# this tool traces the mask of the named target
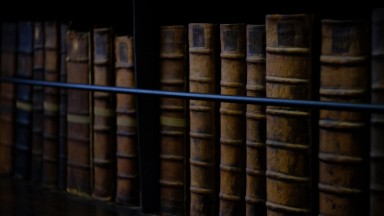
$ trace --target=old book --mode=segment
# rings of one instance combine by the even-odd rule
[[[12,163],[14,151],[13,152],[14,142],[15,109],[16,93],[15,85],[11,83],[1,82],[0,85],[0,156],[0,175],[7,175],[11,174],[13,167]],[[16,53],[17,49],[17,27],[16,23],[10,22],[2,22],[1,27],[1,61],[0,67],[1,75],[5,77],[14,77],[16,74],[16,63],[17,57]]]
[[[246,109],[246,193],[245,197],[246,207],[246,215],[266,215],[266,209],[265,204],[266,200],[266,178],[265,174],[266,170],[266,127],[265,106],[259,105],[247,104]],[[246,50],[247,74],[246,95],[254,97],[266,97],[266,85],[265,81],[266,71],[266,50],[265,25],[246,25]]]
[[[217,159],[218,150],[217,142],[218,135],[216,127],[216,123],[217,103],[212,101],[190,100],[189,104],[190,124],[190,160],[190,215],[217,215],[217,184],[218,180],[217,169],[218,163]],[[217,25],[210,23],[191,23],[189,26],[188,38],[189,44],[189,91],[200,93],[216,93],[216,86],[217,70],[219,67],[217,59],[218,49],[216,46],[219,38]]]
[[[365,165],[367,158],[367,125],[368,117],[367,113],[361,112],[326,110],[320,110],[319,129],[319,211],[319,215],[362,215],[367,214],[366,195],[368,186],[367,176],[369,176],[368,169]],[[370,45],[369,40],[369,31],[367,23],[361,20],[322,20],[321,32],[322,40],[320,61],[321,65],[320,78],[320,101],[356,103],[368,103],[369,74],[368,59]]]
[[[370,216],[377,216],[384,215],[384,210],[383,206],[384,200],[384,145],[384,114],[373,113],[371,114],[370,135],[371,139],[370,144]],[[372,11],[372,19],[371,64],[371,103],[378,104],[384,104],[384,39],[383,41],[384,33],[384,8],[377,8]]]
[[[220,105],[220,162],[220,188],[219,199],[220,197],[219,212],[220,215],[243,215],[245,212],[245,143],[246,136],[245,128],[245,104],[237,103],[221,102]],[[221,80],[220,82],[222,95],[233,95],[244,96],[246,93],[246,28],[245,24],[220,24],[221,64]]]
[[[114,108],[115,102],[113,93],[95,91],[93,94],[93,108],[93,160],[94,186],[92,196],[96,199],[107,201],[112,200],[114,181],[114,169],[115,165],[114,161],[115,147],[115,115]],[[97,85],[114,86],[114,75],[112,58],[113,44],[112,28],[93,28],[93,35],[93,84]]]
[[[42,159],[43,137],[43,100],[44,90],[43,86],[37,85],[32,86],[32,139],[31,150],[32,154],[31,163],[31,181],[37,183],[41,183],[42,169]],[[32,78],[36,80],[44,80],[44,26],[42,22],[33,22],[33,65]]]
[[[16,119],[14,166],[14,175],[18,178],[29,179],[30,175],[31,148],[32,138],[32,86],[24,84],[17,84]],[[17,78],[32,79],[33,73],[33,22],[29,21],[20,21],[18,24],[18,40],[17,63],[17,70],[16,74]]]
[[[140,185],[139,180],[138,142],[137,137],[137,131],[136,116],[137,112],[136,105],[136,96],[129,94],[116,94],[116,133],[117,143],[116,157],[117,163],[116,198],[116,202],[133,206],[139,206],[140,202],[140,198],[139,189]],[[136,87],[134,65],[134,58],[133,37],[129,36],[117,36],[115,39],[115,73],[116,71],[115,86],[122,87],[132,88]]]
[[[51,87],[44,87],[44,130],[43,153],[43,171],[42,184],[50,186],[57,186],[58,182],[58,157],[59,115],[60,89]],[[59,32],[58,23],[55,21],[46,21],[44,24],[45,37],[44,50],[45,54],[44,69],[44,79],[47,81],[51,81],[56,82],[60,81],[59,60]]]
[[[91,168],[91,110],[90,92],[86,90],[68,89],[67,92],[67,134],[67,189],[68,192],[80,195],[90,195],[92,187]],[[90,45],[90,32],[70,29],[72,30],[67,31],[67,54],[66,63],[67,71],[67,82],[70,83],[90,84]]]
[[[160,215],[186,215],[186,151],[188,147],[187,143],[187,129],[186,124],[187,108],[185,99],[171,98],[162,97],[160,100]],[[181,92],[186,91],[186,43],[185,26],[161,26],[160,33],[160,90]]]
[[[266,146],[267,167],[266,174],[267,200],[266,204],[268,215],[291,215],[295,214],[306,215],[311,215],[311,157],[311,110],[296,107],[266,106],[266,122],[267,126],[266,137]],[[306,100],[311,99],[312,48],[311,44],[312,30],[312,16],[305,14],[271,14],[266,16],[266,96],[272,98],[276,98]]]
[[[67,121],[67,90],[64,88],[60,88],[59,112],[59,123],[58,146],[58,159],[59,157],[58,166],[58,185],[59,189],[64,190],[66,189],[67,181]],[[66,43],[67,35],[68,25],[64,23],[60,23],[60,40],[59,44],[60,50],[60,54],[59,52],[60,57],[59,61],[60,67],[59,72],[60,78],[59,76],[59,81],[64,83],[67,82],[67,69],[66,65],[67,47]]]

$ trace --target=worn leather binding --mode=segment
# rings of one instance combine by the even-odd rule
[[[266,208],[265,204],[266,200],[266,178],[265,174],[266,170],[266,127],[265,106],[249,104],[246,107],[246,193],[245,197],[246,205],[246,215],[266,215]],[[254,97],[266,97],[266,85],[265,81],[266,69],[266,54],[265,50],[266,46],[265,29],[265,25],[246,25],[246,34],[247,54],[246,58],[247,66],[247,76],[246,95]]]
[[[188,148],[186,135],[187,131],[186,123],[187,109],[185,99],[171,98],[162,97],[160,100],[160,215],[186,215],[186,149]],[[161,26],[160,31],[160,89],[167,91],[176,91],[181,92],[186,91],[186,38],[184,26]]]
[[[92,196],[96,199],[107,201],[112,200],[114,181],[114,166],[115,142],[115,115],[114,108],[115,102],[113,93],[95,91],[93,94],[94,105],[93,116],[93,160],[94,186]],[[93,65],[94,69],[93,80],[94,85],[114,86],[114,75],[112,58],[113,44],[112,28],[95,28],[93,31]]]
[[[307,108],[267,106],[266,113],[267,135],[266,143],[267,147],[267,169],[266,173],[267,179],[267,214],[272,216],[279,215],[311,215],[311,160],[310,156],[311,146],[311,112]],[[271,14],[266,16],[266,51],[267,55],[266,64],[266,96],[272,98],[307,100],[311,99],[311,84],[312,62],[311,56],[312,50],[311,44],[312,30],[312,16],[305,14]]]
[[[139,174],[138,149],[136,116],[137,112],[136,107],[136,96],[129,94],[116,94],[116,120],[117,130],[116,128],[117,144],[116,157],[117,161],[116,202],[138,207],[140,203],[139,190]],[[115,86],[122,87],[132,88],[136,87],[134,65],[134,58],[133,37],[129,36],[117,36],[115,39],[115,69],[116,73]]]
[[[367,191],[364,185],[368,175],[368,169],[364,168],[365,155],[368,151],[367,144],[367,113],[360,112],[320,110],[319,129],[319,215],[366,215],[365,195]],[[360,20],[322,20],[322,35],[320,83],[320,101],[359,103],[368,103],[369,70],[368,63],[369,47],[370,45],[368,28],[365,22]]]
[[[215,127],[216,121],[217,103],[209,101],[190,100],[189,104],[190,116],[190,189],[190,216],[211,215],[217,215],[217,191],[216,187],[218,182],[216,170],[218,163],[216,156],[218,153],[216,143],[218,135]],[[200,93],[216,93],[216,72],[219,67],[217,60],[218,47],[215,47],[218,39],[218,26],[210,23],[190,23],[188,35],[189,43],[189,91]]]
[[[370,134],[371,136],[370,159],[370,216],[377,216],[384,215],[384,210],[383,206],[384,200],[384,138],[384,114],[372,113],[371,118]],[[374,9],[372,13],[372,23],[371,64],[371,103],[378,104],[384,104],[384,46],[383,42],[384,32],[384,8],[379,9]]]
[[[32,154],[31,167],[31,181],[37,183],[41,183],[42,171],[43,130],[43,106],[44,88],[39,85],[34,85],[32,88],[33,93],[32,94],[32,139],[31,150]],[[33,65],[32,78],[36,80],[44,80],[44,26],[42,22],[33,22]]]
[[[245,126],[245,104],[238,103],[220,102],[220,123],[221,127],[220,142],[220,190],[219,197],[220,201],[219,208],[219,215],[243,215],[245,211],[245,205],[244,201],[245,193],[245,141],[246,137]],[[226,95],[235,95],[244,96],[246,92],[246,28],[245,24],[220,24],[221,64],[221,94]]]
[[[67,183],[67,123],[67,90],[64,88],[60,88],[59,113],[59,122],[58,145],[58,186],[60,190],[65,190]],[[59,71],[59,81],[64,83],[67,82],[67,71],[66,62],[67,50],[66,46],[67,38],[67,32],[68,28],[67,24],[61,23],[60,26],[60,42],[59,46],[60,52],[59,62],[60,66]]]
[[[57,187],[58,182],[58,151],[59,147],[58,143],[59,131],[59,116],[60,88],[46,87],[44,89],[44,131],[43,154],[43,175],[42,182],[44,185]],[[60,56],[59,55],[59,24],[55,21],[47,21],[44,23],[45,39],[44,47],[45,55],[45,63],[44,79],[47,81],[52,81],[56,82],[60,81],[59,60]]]
[[[0,85],[0,156],[0,175],[10,175],[13,169],[13,163],[12,165],[14,150],[14,144],[15,106],[16,96],[15,85],[11,83],[1,82]],[[1,27],[1,56],[0,67],[1,75],[5,77],[14,77],[16,74],[16,62],[17,40],[17,27],[16,23],[10,22],[2,22]]]
[[[67,191],[75,194],[88,196],[91,192],[92,179],[91,174],[91,155],[92,151],[91,146],[91,111],[90,92],[85,90],[67,89],[67,149],[68,153],[67,164]],[[67,83],[73,83],[90,84],[90,34],[88,31],[82,32],[75,30],[69,30],[67,33],[67,65]]]
[[[15,146],[14,169],[14,174],[16,178],[30,179],[30,174],[31,148],[32,138],[32,86],[24,84],[17,84],[16,119]],[[20,21],[18,24],[18,40],[17,63],[17,70],[16,74],[17,78],[32,79],[33,63],[33,22],[29,21]]]

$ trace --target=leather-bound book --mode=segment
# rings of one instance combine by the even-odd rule
[[[58,169],[59,125],[59,116],[60,88],[46,87],[44,89],[44,131],[43,154],[43,171],[42,184],[50,186],[57,186],[58,182]],[[51,81],[56,82],[60,81],[59,60],[60,57],[59,52],[59,45],[60,39],[58,22],[54,21],[47,21],[44,23],[45,39],[44,47],[45,55],[45,64],[44,79],[47,81]]]
[[[161,97],[160,100],[160,215],[186,215],[186,198],[187,194],[186,185],[186,151],[188,147],[187,143],[187,129],[186,125],[187,107],[185,99]],[[184,26],[178,26],[161,26],[160,31],[160,89],[166,91],[174,91],[181,92],[186,91],[186,48],[187,44]]]
[[[190,120],[190,160],[190,216],[211,215],[217,215],[218,198],[217,191],[218,176],[217,169],[218,164],[217,155],[219,153],[217,144],[218,132],[216,125],[216,116],[218,104],[212,101],[189,100]],[[216,80],[219,63],[217,60],[218,48],[216,45],[219,39],[218,31],[218,26],[211,23],[191,23],[189,26],[188,38],[189,44],[189,91],[191,92],[216,94]]]
[[[65,190],[67,183],[67,89],[61,87],[60,91],[59,110],[59,123],[58,146],[58,186],[60,190]],[[59,56],[60,54],[59,65],[60,63],[59,70],[59,81],[63,83],[67,82],[67,69],[66,65],[67,47],[66,43],[68,26],[67,24],[61,23],[60,26],[60,40],[59,45],[60,51]]]
[[[384,200],[384,114],[372,113],[371,115],[370,138],[370,213],[371,216],[377,216],[384,215],[384,210],[383,206]],[[384,8],[377,8],[372,11],[372,37],[371,46],[371,103],[376,104],[384,104],[384,39],[383,41],[384,33]]]
[[[245,197],[246,207],[246,215],[266,215],[266,208],[265,204],[266,200],[266,178],[265,174],[266,170],[266,127],[265,106],[259,105],[247,104],[246,109],[246,193]],[[246,25],[246,49],[247,53],[246,57],[247,67],[247,74],[246,95],[253,97],[265,97],[266,95],[265,79],[266,71],[266,54],[265,49],[266,45],[265,30],[265,25]]]
[[[267,190],[267,214],[271,216],[280,215],[311,215],[311,199],[312,195],[311,186],[311,110],[297,107],[267,106],[266,111],[266,122],[267,126],[266,139],[267,168],[266,172]],[[311,99],[312,49],[312,35],[313,19],[311,15],[303,14],[271,14],[266,16],[266,97],[274,98],[307,100]]]
[[[139,185],[139,171],[138,150],[136,116],[137,112],[136,107],[136,96],[129,94],[116,94],[116,130],[117,146],[116,157],[117,163],[116,202],[133,206],[138,206],[140,202]],[[133,37],[129,36],[117,36],[115,39],[115,73],[116,71],[115,86],[122,87],[132,88],[136,87],[134,64],[134,56]]]
[[[245,212],[245,143],[246,138],[245,125],[245,112],[246,108],[245,104],[239,103],[221,102],[220,106],[220,188],[219,197],[220,201],[219,208],[219,215],[243,215]],[[233,95],[242,96],[246,95],[246,25],[241,23],[237,24],[220,24],[221,70],[221,79],[220,83],[222,95]]]
[[[115,165],[114,161],[115,149],[115,119],[114,104],[115,106],[114,94],[106,92],[95,91],[93,94],[93,167],[94,180],[93,178],[94,186],[92,196],[93,198],[101,200],[108,201],[112,199],[114,182],[114,169]],[[112,28],[94,28],[93,31],[93,84],[95,85],[114,86],[114,75],[112,58],[113,44]]]
[[[31,148],[32,138],[32,85],[21,84],[17,84],[16,116],[15,139],[14,168],[14,175],[18,178],[29,179],[30,175]],[[33,22],[27,21],[20,21],[18,24],[18,40],[17,63],[17,70],[16,74],[17,78],[28,79],[32,79],[33,72]]]
[[[320,110],[319,131],[319,215],[363,215],[367,214],[366,198],[369,172],[366,166],[369,142],[367,130],[368,124],[368,113],[336,110]],[[368,23],[362,20],[321,20],[321,35],[321,54],[320,61],[321,65],[320,78],[320,100],[328,102],[368,103],[368,96],[370,71],[368,65],[368,61],[370,42]]]
[[[0,175],[9,175],[12,173],[13,167],[12,163],[14,151],[14,136],[15,132],[14,128],[15,122],[15,110],[16,92],[15,85],[11,83],[1,82],[0,85],[0,156]],[[10,22],[2,22],[1,27],[1,41],[0,66],[1,76],[8,77],[15,77],[16,73],[17,41],[17,27],[16,23]]]
[[[91,165],[91,109],[90,92],[86,90],[68,89],[67,94],[67,149],[68,153],[67,164],[67,191],[75,194],[89,196],[92,188]],[[67,83],[73,83],[90,84],[90,44],[90,32],[70,29],[67,33]]]
[[[43,107],[44,87],[39,85],[34,85],[32,88],[32,138],[31,150],[32,154],[31,163],[31,181],[35,183],[41,183],[42,169],[42,163],[43,135],[43,122],[44,118],[43,113]],[[44,80],[44,26],[42,22],[34,22],[33,25],[33,72],[32,78],[35,80]]]

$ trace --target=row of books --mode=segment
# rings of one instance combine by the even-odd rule
[[[379,206],[384,197],[382,190],[384,182],[380,176],[383,170],[381,147],[384,143],[380,135],[383,130],[383,115],[373,113],[369,124],[369,113],[329,110],[321,110],[317,117],[311,109],[290,107],[205,101],[163,97],[159,101],[159,124],[159,144],[160,196],[160,215],[167,215],[309,215],[313,214],[330,215],[381,215],[384,210]],[[382,42],[381,38],[384,20],[384,10],[376,10],[371,22],[359,20],[321,20],[321,56],[316,56],[314,50],[314,24],[312,14],[272,14],[266,16],[265,25],[194,23],[184,26],[161,26],[159,34],[159,85],[161,90],[290,99],[313,100],[314,91],[319,92],[320,101],[359,103],[383,103]],[[135,97],[131,95],[56,88],[0,83],[0,105],[2,109],[0,116],[0,173],[14,175],[47,185],[55,185],[72,193],[91,196],[106,201],[115,200],[126,204],[139,205],[139,172]],[[29,79],[128,87],[135,87],[133,40],[129,36],[115,37],[110,28],[94,28],[92,32],[80,32],[54,22],[2,23],[1,71],[3,76],[13,76]],[[317,71],[320,78],[320,89],[313,88]],[[314,206],[320,206],[317,213]]]

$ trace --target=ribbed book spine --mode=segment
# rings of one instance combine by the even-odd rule
[[[266,174],[267,188],[267,212],[268,216],[281,215],[311,215],[311,154],[311,111],[303,108],[275,106],[267,106],[266,111],[267,136],[266,140],[267,168]],[[266,93],[267,97],[274,98],[305,100],[311,100],[312,49],[311,45],[312,29],[312,16],[305,14],[271,14],[266,16]]]
[[[116,202],[134,206],[138,206],[140,202],[140,193],[138,150],[137,129],[136,117],[137,113],[136,98],[134,95],[126,94],[116,94],[116,123],[117,127],[116,131],[117,143],[116,157],[117,163]],[[129,36],[119,36],[115,38],[115,68],[116,74],[115,85],[119,87],[135,88],[136,86],[134,64],[134,56],[133,37]]]
[[[246,136],[245,128],[245,104],[237,103],[221,102],[220,106],[220,189],[219,196],[220,200],[219,209],[219,215],[243,215],[245,212],[245,143]],[[221,64],[221,79],[220,84],[221,88],[220,93],[223,95],[233,95],[242,96],[246,95],[246,28],[245,24],[220,24]]]
[[[367,189],[369,172],[365,165],[368,153],[368,113],[360,112],[325,110],[320,110],[319,129],[319,183],[318,187],[319,193],[319,215],[365,215],[367,207]],[[320,100],[328,102],[368,103],[369,79],[370,71],[368,65],[368,60],[370,43],[367,23],[361,20],[322,20],[322,44],[320,61],[321,65],[320,78]]]
[[[266,178],[265,174],[266,170],[266,127],[265,106],[259,105],[247,104],[246,109],[246,193],[245,197],[246,205],[246,215],[266,215],[266,209],[265,204],[266,200]],[[266,45],[265,30],[265,25],[247,25],[246,30],[246,49],[247,53],[246,57],[247,67],[247,74],[246,95],[253,97],[265,97],[266,95],[265,79],[266,71],[266,54],[265,49]]]
[[[189,106],[190,114],[190,195],[191,199],[190,204],[190,216],[213,215],[217,215],[217,189],[218,175],[216,167],[218,166],[217,155],[218,154],[216,142],[218,136],[216,126],[216,120],[215,116],[218,108],[217,103],[210,101],[190,100]],[[216,93],[216,81],[218,64],[216,55],[218,50],[215,46],[218,39],[217,28],[216,24],[206,23],[190,23],[188,35],[189,43],[189,91],[200,93]]]
[[[188,148],[186,137],[187,130],[186,123],[187,109],[185,99],[171,98],[160,98],[160,215],[186,215],[186,149]],[[182,92],[186,91],[186,38],[184,26],[161,26],[160,33],[160,90]]]

